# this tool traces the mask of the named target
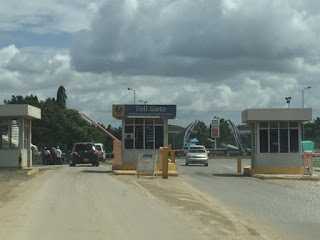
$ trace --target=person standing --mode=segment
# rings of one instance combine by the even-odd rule
[[[52,164],[57,164],[57,160],[56,149],[55,147],[52,147],[50,151],[51,152],[52,160]]]
[[[56,151],[56,155],[58,163],[58,164],[62,164],[62,152],[60,148],[58,147],[60,146],[57,146]]]
[[[50,165],[52,161],[51,157],[51,153],[49,149],[46,147],[45,147],[43,151],[43,164],[46,165]]]

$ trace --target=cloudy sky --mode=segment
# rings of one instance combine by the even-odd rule
[[[320,53],[320,1],[315,0],[143,0],[27,0],[1,0],[0,15],[0,102],[14,94],[18,95],[35,94],[42,98],[54,97],[59,84],[67,88],[68,106],[84,112],[105,123],[115,123],[111,116],[111,104],[116,103],[132,103],[133,95],[127,91],[128,86],[137,90],[137,99],[147,101],[151,104],[178,104],[178,114],[176,122],[184,125],[196,118],[207,122],[215,115],[239,121],[241,109],[252,107],[286,107],[284,96],[293,96],[292,106],[301,106],[301,89],[307,86],[313,86],[306,94],[305,102],[307,107],[313,107],[317,117],[320,102],[319,93]]]

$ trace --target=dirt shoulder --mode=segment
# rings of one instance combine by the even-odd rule
[[[19,186],[19,185],[28,181],[32,179],[34,177],[32,176],[27,174],[27,172],[22,170],[12,169],[1,169],[0,172],[0,207],[15,196],[14,192],[15,188]]]
[[[258,230],[257,226],[248,223],[232,214],[227,208],[216,202],[209,196],[199,191],[184,181],[180,178],[171,178],[167,180],[159,178],[137,178],[133,176],[114,176],[119,180],[136,185],[141,190],[150,197],[167,205],[168,211],[172,211],[182,219],[181,224],[186,224],[198,231],[202,239],[281,239],[268,231],[264,231]]]

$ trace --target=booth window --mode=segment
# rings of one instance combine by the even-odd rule
[[[133,132],[134,128],[135,127],[128,125],[126,125],[125,128],[125,148],[128,149],[133,149],[134,145],[134,140],[133,136],[134,130]]]
[[[288,153],[289,151],[289,140],[288,135],[289,137],[288,126],[288,122],[280,122],[280,152],[283,153]]]
[[[9,135],[8,126],[2,126],[4,125],[0,126],[0,149],[8,149],[10,146],[10,142]]]
[[[18,121],[16,120],[7,120],[3,121],[0,121],[0,149],[18,148],[19,144],[19,128]]]
[[[125,149],[157,149],[163,146],[164,129],[163,125],[164,123],[163,119],[158,118],[146,119],[137,118],[133,119],[126,119],[125,122],[124,132],[125,138],[124,145],[125,143]]]
[[[278,122],[270,122],[270,142],[269,140],[270,148],[270,152],[273,153],[278,152],[279,150],[279,141],[278,126]]]
[[[153,120],[151,119],[146,119],[145,122],[145,148],[148,149],[153,149],[154,147],[154,127]]]
[[[278,122],[272,121],[270,122],[262,122],[259,124],[260,144],[260,153],[275,153],[279,152],[282,153],[286,153],[293,152],[291,153],[299,152],[299,124],[296,122]]]
[[[163,141],[164,135],[163,130],[163,126],[155,126],[155,148],[157,149],[163,146]]]
[[[299,133],[298,124],[296,123],[290,123],[290,152],[299,152]]]
[[[260,151],[261,153],[265,153],[269,152],[268,145],[268,123],[266,122],[261,122],[260,125],[259,133],[260,137]]]
[[[144,145],[143,147],[143,126],[138,126],[140,125],[136,126],[135,127],[135,149],[143,149]]]

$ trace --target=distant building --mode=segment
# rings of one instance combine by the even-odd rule
[[[0,167],[18,167],[27,168],[32,166],[32,152],[31,148],[32,144],[32,119],[41,119],[41,109],[29,105],[17,104],[8,104],[6,105],[0,105]]]
[[[113,117],[122,121],[122,127],[121,158],[114,159],[112,166],[113,170],[136,170],[138,159],[145,154],[155,157],[160,147],[168,145],[168,119],[172,119],[176,117],[176,105],[141,105],[129,104],[127,105],[113,105]]]
[[[302,143],[302,125],[303,123],[312,119],[312,108],[268,108],[266,109],[248,109],[242,112],[242,122],[246,123],[251,128],[252,156],[252,167],[253,173],[272,174],[304,174],[305,167],[303,158]]]

